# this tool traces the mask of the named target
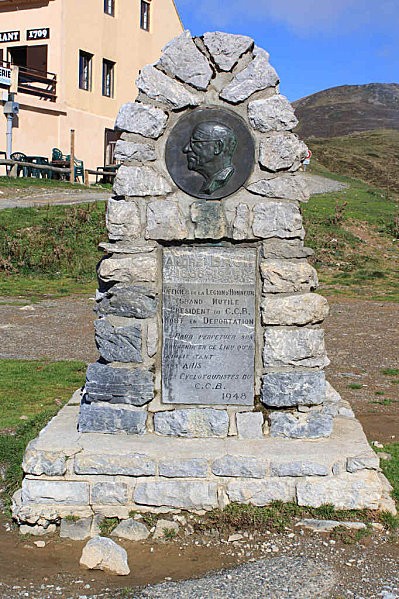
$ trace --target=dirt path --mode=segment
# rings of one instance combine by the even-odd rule
[[[39,189],[32,191],[32,189],[25,189],[11,188],[7,190],[0,190],[0,209],[11,208],[42,207],[49,204],[54,205],[69,205],[106,200],[111,196],[111,192],[107,190],[100,190],[96,189],[90,190],[69,190]]]

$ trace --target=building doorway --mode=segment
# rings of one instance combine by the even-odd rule
[[[104,166],[109,165],[113,165],[117,163],[114,157],[115,147],[116,143],[120,138],[121,132],[110,129],[105,129],[104,155]]]
[[[33,46],[20,46],[8,48],[9,61],[15,65],[26,68],[27,70],[34,71],[47,72],[48,54],[48,45],[35,45]]]

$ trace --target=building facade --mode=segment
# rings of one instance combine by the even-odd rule
[[[173,0],[66,0],[0,0],[0,98],[4,105],[10,90],[9,69],[14,65],[19,67],[14,88],[20,110],[13,123],[13,151],[50,157],[52,148],[57,147],[64,153],[70,153],[70,130],[75,129],[75,156],[84,161],[85,168],[92,168],[113,162],[113,145],[115,141],[114,120],[121,103],[133,100],[137,94],[134,82],[141,67],[157,59],[163,46],[182,31],[182,25]],[[0,114],[0,150],[6,150],[6,117]]]

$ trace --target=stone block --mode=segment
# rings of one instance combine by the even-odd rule
[[[172,109],[181,109],[190,106],[198,106],[201,102],[202,98],[199,94],[188,91],[182,84],[166,75],[152,65],[147,65],[141,69],[139,76],[136,81],[138,89],[152,99]]]
[[[19,533],[22,535],[31,535],[36,537],[40,537],[46,535],[55,533],[57,528],[55,524],[47,524],[46,526],[40,525],[31,525],[21,524],[19,527]]]
[[[287,476],[292,477],[315,476],[326,476],[331,474],[331,469],[324,464],[308,461],[292,461],[288,462],[271,462],[271,476],[276,476],[283,477]]]
[[[208,464],[205,458],[190,458],[184,459],[174,458],[172,459],[162,459],[159,463],[159,475],[165,477],[172,478],[176,477],[199,478],[203,478],[207,477],[208,471]]]
[[[89,569],[97,569],[119,575],[128,575],[130,572],[127,559],[127,553],[125,549],[119,546],[111,539],[103,537],[94,537],[84,547],[80,561],[80,565]]]
[[[175,240],[183,239],[188,236],[188,232],[184,217],[176,202],[169,200],[155,200],[148,203],[147,208],[147,224],[145,232],[146,239]]]
[[[126,238],[136,239],[140,236],[141,228],[140,216],[138,208],[135,202],[129,202],[122,200],[115,200],[111,198],[107,201],[106,224],[110,241],[119,240]]]
[[[102,358],[109,362],[134,362],[139,363],[143,361],[142,354],[142,338],[140,325],[122,326],[113,326],[107,319],[103,318],[94,322],[95,330],[95,339],[97,347]]]
[[[209,510],[218,506],[217,495],[217,485],[213,483],[194,481],[157,481],[137,484],[134,493],[134,502],[140,505],[186,509],[201,510]]]
[[[149,357],[153,357],[157,353],[158,347],[158,324],[155,320],[147,323],[147,352]]]
[[[323,371],[316,371],[314,372],[291,372],[269,373],[264,375],[261,396],[261,401],[267,406],[280,408],[301,405],[317,405],[322,404],[325,398],[326,388],[325,375]]]
[[[64,518],[61,519],[60,532],[60,538],[68,538],[77,541],[85,540],[87,538],[91,537],[91,533],[92,517],[88,518],[72,519]]]
[[[156,153],[154,147],[147,143],[141,143],[130,141],[120,140],[115,143],[114,158],[118,160],[125,161],[136,160],[140,162],[155,161],[156,159]]]
[[[294,110],[287,98],[282,95],[278,94],[269,98],[254,100],[248,104],[248,115],[250,123],[254,129],[263,133],[267,133],[273,131],[288,131],[293,129],[298,125],[298,120],[294,114]]]
[[[111,532],[111,536],[119,538],[137,542],[137,541],[146,540],[150,536],[150,532],[145,524],[130,518],[121,521],[115,529]]]
[[[297,489],[297,496],[298,504],[304,506],[319,507],[325,504],[333,504],[336,509],[378,509],[382,494],[382,486],[377,473],[372,471],[365,470],[354,474],[346,473],[338,476],[318,478],[319,477],[306,478],[298,482]]]
[[[264,478],[266,473],[266,465],[264,460],[250,456],[239,456],[227,455],[215,460],[212,465],[212,471],[216,476],[231,477],[254,478]]]
[[[98,269],[98,274],[101,280],[105,282],[127,283],[148,282],[156,281],[157,271],[157,262],[155,254],[149,253],[130,256],[105,257],[101,262]]]
[[[282,239],[297,238],[303,239],[305,233],[302,224],[302,217],[298,205],[293,203],[270,200],[267,202],[260,202],[255,205],[253,211],[253,221],[252,228],[254,236],[265,239],[278,237]]]
[[[179,530],[179,524],[174,521],[163,519],[157,521],[153,535],[153,539],[159,539],[166,538],[169,531],[173,531],[172,534],[176,535]]]
[[[75,456],[74,461],[74,472],[79,475],[103,475],[114,476],[118,475],[125,476],[152,476],[156,474],[156,466],[155,461],[148,456],[143,454],[108,454],[102,453],[90,454],[83,452]]]
[[[102,403],[95,403],[90,405],[86,404],[81,404],[79,419],[79,431],[83,433],[118,433],[123,432],[135,435],[143,435],[146,431],[146,423],[147,415],[146,411],[135,410],[128,407],[124,407],[105,405]]]
[[[262,49],[255,46],[253,53],[254,58],[248,66],[237,74],[234,78],[220,93],[221,98],[233,104],[237,104],[244,101],[257,91],[276,86],[279,82],[279,78],[275,70],[269,63],[269,54]]]
[[[213,60],[221,71],[231,71],[242,55],[252,48],[254,41],[249,37],[240,35],[218,32],[208,32],[203,35],[204,42]]]
[[[250,504],[257,506],[264,506],[276,501],[291,502],[295,500],[295,480],[287,478],[283,479],[275,478],[270,478],[263,481],[238,481],[230,482],[227,486],[227,494],[231,502]]]
[[[305,143],[300,140],[297,136],[291,133],[278,131],[271,133],[266,137],[261,140],[259,150],[259,162],[262,166],[270,171],[275,172],[283,169],[288,170],[294,170],[298,169],[301,163],[307,156],[308,149]]]
[[[316,270],[306,262],[294,262],[271,260],[261,262],[261,272],[263,280],[263,294],[274,293],[283,293],[306,292],[312,291],[318,287],[318,280]]]
[[[97,304],[97,313],[106,315],[111,314],[124,317],[143,319],[155,316],[157,311],[157,301],[154,292],[143,287],[137,286],[124,286],[117,284],[109,289]]]
[[[191,217],[192,221],[195,225],[195,239],[220,239],[226,235],[226,229],[227,223],[222,203],[218,201],[208,201],[207,200],[194,202],[191,206]]]
[[[161,435],[195,438],[212,437],[226,437],[228,433],[229,423],[228,411],[209,408],[203,409],[179,409],[172,411],[159,412],[154,415],[154,424],[155,432]]]
[[[171,192],[172,188],[169,182],[159,173],[153,168],[149,166],[129,166],[121,165],[117,172],[113,188],[115,195],[120,196],[136,196],[140,197],[151,196],[164,196]]]
[[[327,299],[315,293],[305,293],[300,295],[280,297],[270,296],[263,299],[261,303],[262,323],[266,325],[295,326],[301,326],[320,323],[327,317],[329,310]]]
[[[181,35],[175,38],[164,47],[162,55],[157,64],[163,69],[178,79],[200,90],[206,90],[212,77],[212,70],[205,56],[199,51],[192,38],[189,31],[184,31]]]
[[[318,412],[311,412],[303,414],[299,414],[295,415],[291,413],[279,412],[272,412],[270,415],[271,426],[270,424],[270,434],[274,437],[282,437],[294,439],[308,438],[313,439],[331,436],[333,428],[333,417],[327,414],[323,414]]]
[[[314,251],[310,248],[304,246],[302,241],[297,239],[289,239],[285,240],[275,239],[270,239],[263,242],[263,258],[268,259],[281,259],[302,258],[306,258],[314,255]]]
[[[78,505],[89,505],[89,484],[85,482],[69,481],[50,481],[42,479],[32,479],[24,478],[22,485],[22,504],[28,503],[47,504]]]
[[[251,213],[249,207],[243,203],[239,203],[236,208],[236,212],[233,224],[233,239],[238,240],[243,240],[247,239],[250,235],[250,229]]]
[[[293,175],[288,174],[270,178],[264,178],[252,183],[247,186],[248,191],[254,194],[266,197],[305,202],[309,199],[309,193],[303,178]]]
[[[152,400],[154,396],[154,391],[153,374],[148,371],[139,369],[115,368],[99,363],[89,364],[87,370],[85,392],[85,403],[98,402],[106,402],[114,404],[127,404],[135,406],[142,406]]]
[[[92,485],[91,496],[91,504],[107,505],[109,504],[116,505],[125,505],[129,502],[128,492],[128,488],[125,483],[111,482],[100,482]]]
[[[262,412],[243,412],[236,414],[236,420],[238,437],[242,439],[263,439],[263,426],[264,420]]]
[[[119,111],[115,124],[115,130],[124,131],[132,133],[136,133],[148,138],[157,139],[164,132],[168,119],[168,115],[163,111],[155,107],[137,102],[131,103],[132,102],[123,104]]]
[[[342,527],[348,530],[362,530],[366,529],[366,524],[362,522],[353,522],[341,521],[327,520],[307,519],[303,519],[294,526],[304,528],[310,530],[314,532],[319,532],[323,533],[332,532],[335,528]]]
[[[58,452],[44,451],[36,449],[37,442],[35,440],[30,442],[25,452],[22,465],[23,471],[27,474],[38,476],[42,475],[53,476],[62,476],[66,471],[66,459],[65,454]]]
[[[346,465],[346,470],[350,473],[355,473],[355,472],[367,469],[372,470],[380,470],[379,465],[379,459],[377,455],[371,452],[352,457],[348,457]]]
[[[301,366],[311,368],[322,368],[328,365],[329,361],[325,354],[324,335],[323,329],[304,328],[296,329],[286,329],[267,327],[264,334],[264,339],[263,362],[265,368],[284,366]]]

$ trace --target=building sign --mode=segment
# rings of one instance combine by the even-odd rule
[[[0,85],[10,86],[11,84],[11,69],[7,68],[0,67]]]
[[[35,40],[49,39],[50,37],[50,29],[48,28],[38,28],[40,29],[35,29],[27,30],[26,34],[26,38],[28,41]]]
[[[9,31],[7,32],[0,32],[0,43],[15,42],[19,42],[20,40],[20,31]]]

